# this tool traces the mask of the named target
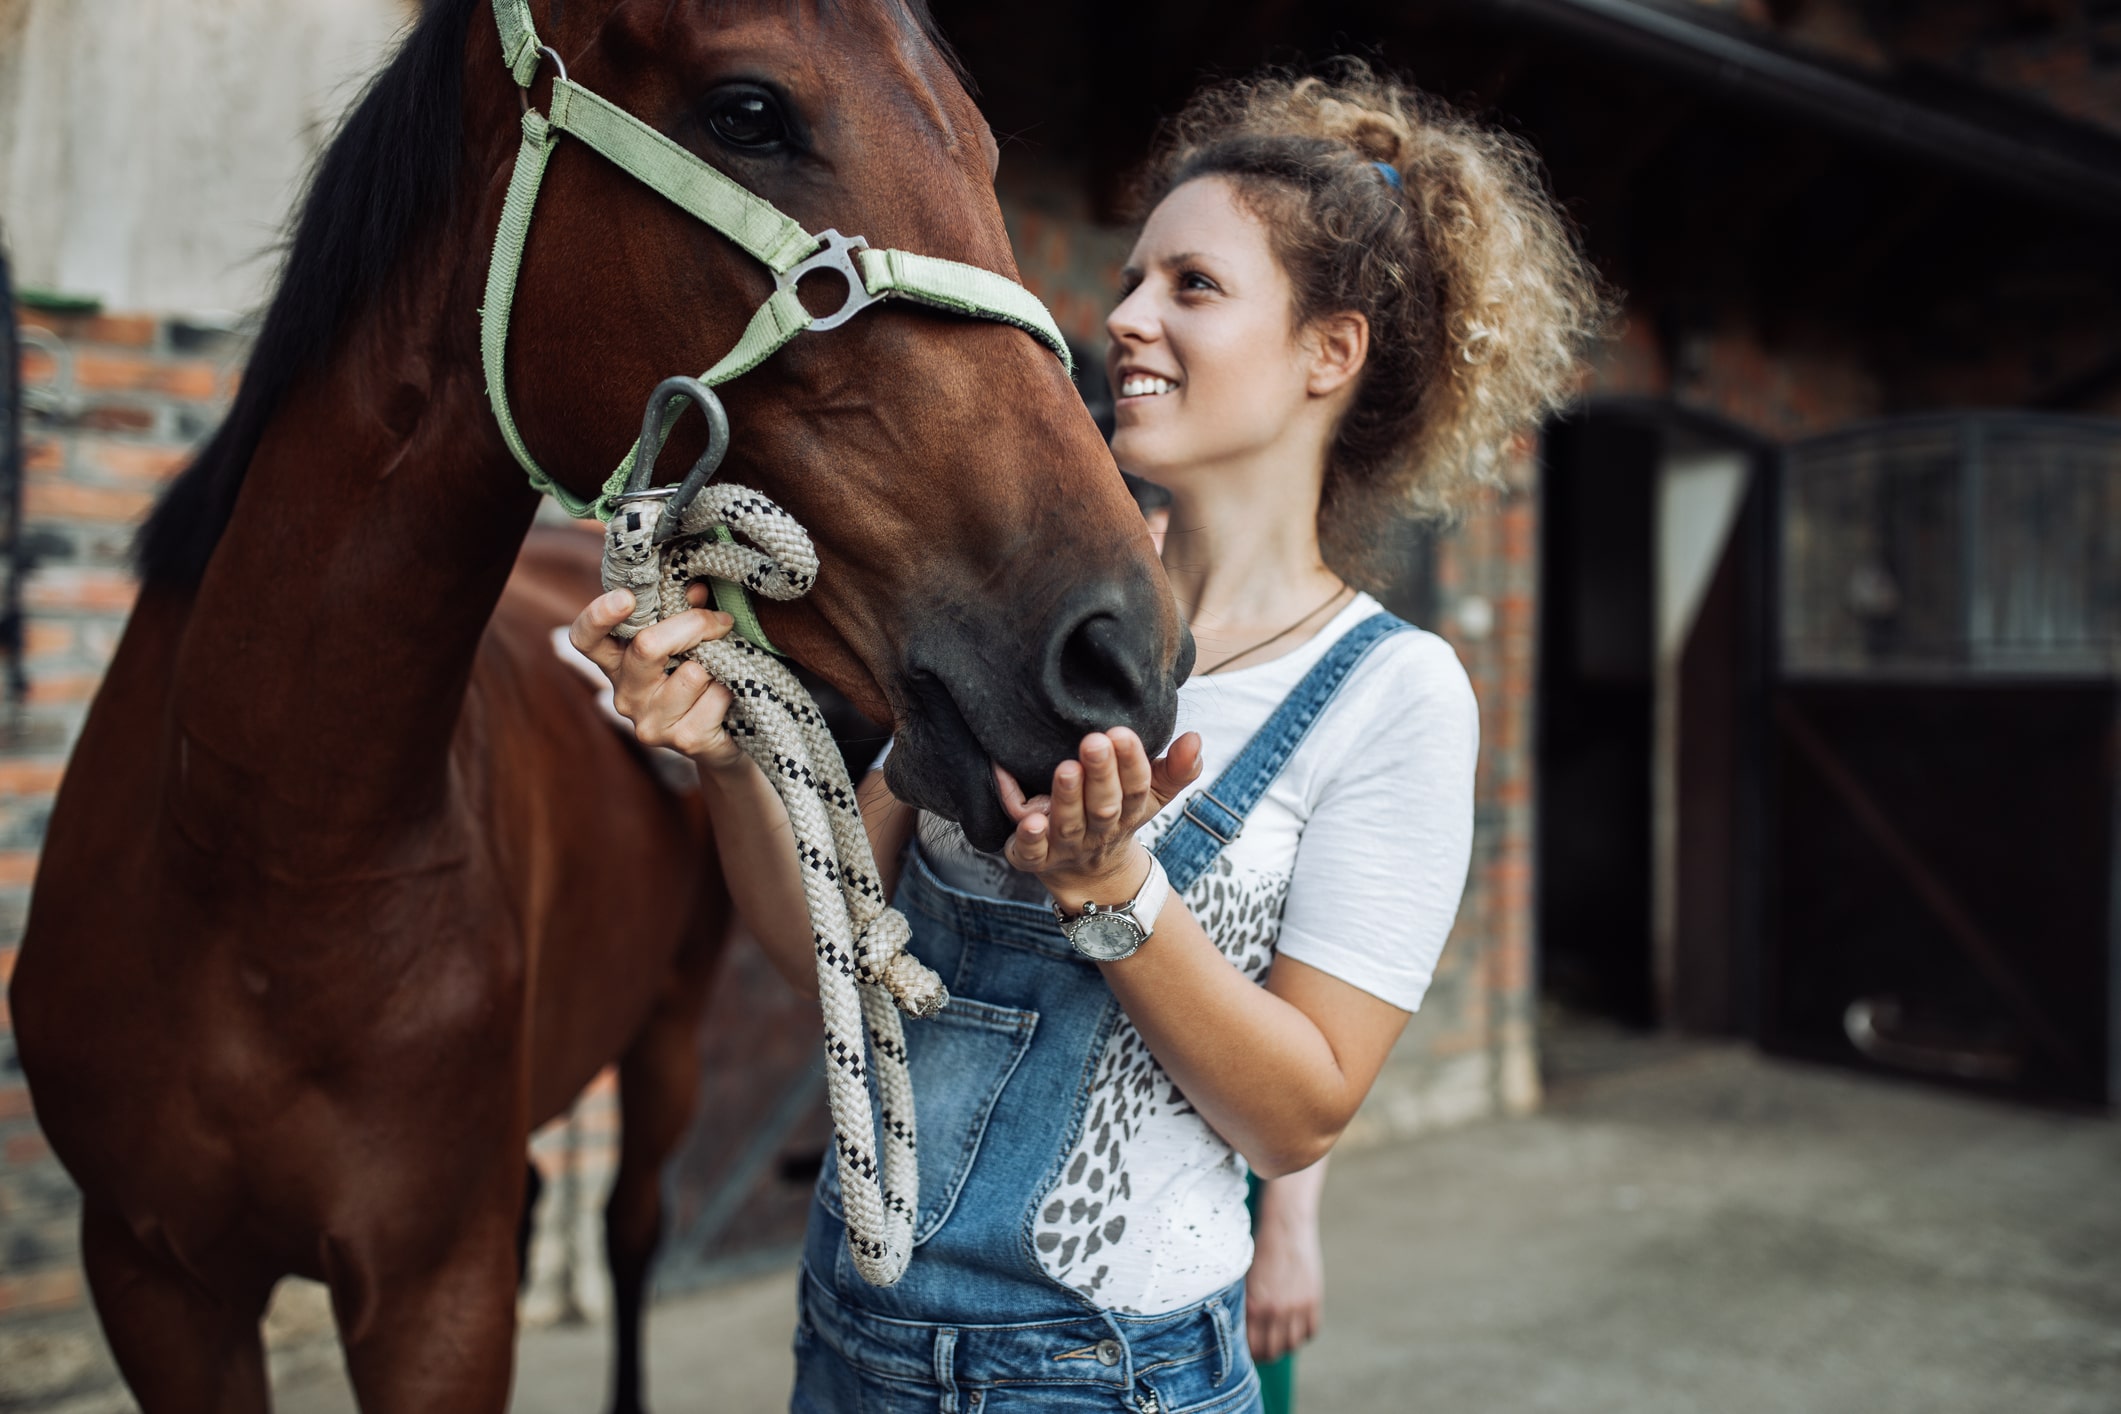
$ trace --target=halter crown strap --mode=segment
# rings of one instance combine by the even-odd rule
[[[845,315],[814,319],[805,309],[787,275],[837,240],[838,248],[852,251],[862,291],[850,290],[846,314],[875,301],[896,297],[955,314],[997,321],[1026,331],[1053,351],[1073,371],[1068,345],[1044,305],[1020,284],[977,266],[911,252],[867,249],[861,241],[817,235],[629,112],[567,78],[563,68],[554,82],[548,114],[525,110],[522,139],[505,199],[482,307],[481,352],[489,398],[503,440],[533,485],[575,516],[607,519],[634,466],[638,443],[591,498],[577,498],[545,472],[528,450],[510,410],[506,382],[506,348],[513,296],[544,170],[560,134],[567,133],[757,258],[782,284],[758,309],[735,346],[698,379],[711,387],[751,371],[808,328],[835,324]],[[527,0],[493,0],[505,64],[518,86],[528,91],[547,51],[541,46]]]

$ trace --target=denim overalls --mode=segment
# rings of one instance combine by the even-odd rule
[[[1083,1123],[1093,1073],[1122,1014],[1096,966],[1073,953],[1048,907],[964,893],[940,883],[915,847],[908,852],[895,902],[912,924],[912,950],[944,978],[953,1000],[938,1016],[905,1026],[919,1127],[920,1183],[913,1259],[900,1283],[879,1289],[859,1277],[846,1251],[835,1164],[827,1163],[812,1206],[800,1284],[793,1410],[800,1414],[1005,1414],[1012,1410],[1122,1414],[1255,1414],[1260,1394],[1246,1344],[1241,1281],[1193,1306],[1144,1318],[1105,1310],[1046,1275],[1032,1242],[1038,1206],[1057,1181]],[[1195,793],[1156,851],[1180,897],[1230,841],[1355,666],[1383,638],[1407,625],[1380,613],[1346,632],[1290,694],[1210,790]]]

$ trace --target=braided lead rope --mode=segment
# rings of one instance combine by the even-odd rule
[[[769,653],[734,634],[696,647],[689,655],[734,694],[725,728],[774,784],[790,815],[816,948],[830,1103],[850,1252],[861,1275],[875,1286],[895,1283],[909,1262],[919,1188],[914,1104],[900,1015],[931,1016],[949,1001],[940,978],[906,951],[909,925],[888,903],[842,758],[821,714],[792,673]],[[614,633],[622,637],[688,608],[687,588],[702,578],[726,579],[773,600],[793,600],[810,590],[818,569],[814,548],[802,527],[765,496],[738,485],[704,487],[685,512],[680,534],[658,552],[651,542],[661,511],[656,500],[622,502],[608,527],[604,565],[605,588],[629,588],[636,596],[636,613]],[[868,1057],[872,1055],[878,1109],[872,1119]],[[711,538],[722,527],[743,540]]]

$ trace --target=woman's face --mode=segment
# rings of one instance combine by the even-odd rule
[[[1134,248],[1123,278],[1123,297],[1108,319],[1108,371],[1116,401],[1114,458],[1129,471],[1175,487],[1186,485],[1188,470],[1243,460],[1282,443],[1312,399],[1314,361],[1293,327],[1293,290],[1262,225],[1241,203],[1230,181],[1207,176],[1180,185],[1155,208]]]

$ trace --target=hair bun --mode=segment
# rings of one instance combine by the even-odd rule
[[[1340,130],[1325,134],[1345,142],[1367,159],[1397,167],[1412,147],[1412,135],[1409,125],[1396,115],[1369,110],[1335,100],[1329,100],[1322,107],[1330,125]]]
[[[1305,77],[1288,86],[1288,103],[1273,126],[1278,131],[1316,137],[1344,144],[1365,159],[1402,169],[1412,153],[1418,113],[1407,101],[1411,92],[1378,77],[1360,60],[1344,59],[1336,62],[1326,76]]]

